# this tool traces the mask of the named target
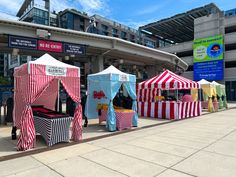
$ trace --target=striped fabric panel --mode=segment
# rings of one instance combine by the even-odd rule
[[[32,119],[33,115],[32,114],[32,110],[30,106],[26,106],[22,114],[21,125],[21,129],[19,139],[17,145],[17,150],[23,150],[23,151],[34,147],[35,143],[35,129],[34,124]]]
[[[78,141],[82,140],[82,107],[80,103],[76,108],[75,110],[73,123],[72,126],[72,138],[74,141]]]
[[[74,117],[65,117],[61,118],[49,119],[37,116],[34,116],[34,120],[35,128],[36,132],[42,135],[48,146],[51,146],[57,143],[62,142],[69,142],[69,135],[70,125],[73,118]]]
[[[201,107],[201,102],[198,101],[194,102],[181,102],[175,103],[177,102],[171,102],[168,101],[164,102],[154,102],[150,103],[146,102],[138,102],[138,114],[139,116],[150,117],[160,118],[169,119],[184,119],[184,118],[200,116],[202,112]]]

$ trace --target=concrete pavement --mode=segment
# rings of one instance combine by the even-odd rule
[[[190,177],[194,176],[203,177],[236,177],[236,109],[229,110],[175,122],[145,129],[130,132],[85,143],[75,145],[58,149],[11,160],[0,162],[0,177],[48,177],[59,177],[63,176],[68,177],[111,177],[123,177],[127,176],[136,177]]]

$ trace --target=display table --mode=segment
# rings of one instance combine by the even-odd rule
[[[133,110],[121,109],[115,109],[116,121],[116,126],[119,131],[125,129],[131,128],[132,126],[132,118],[134,114],[134,111]],[[99,124],[101,124],[101,122],[106,121],[107,115],[107,110],[101,110],[101,113],[99,117]]]
[[[36,116],[34,116],[34,121],[35,129],[36,133],[38,133],[42,135],[48,146],[52,146],[54,144],[61,142],[69,142],[69,131],[71,122],[73,119],[73,117],[68,117],[52,118],[48,118]]]
[[[186,102],[178,101],[179,102],[173,101],[159,101],[157,102],[138,102],[138,115],[140,116],[157,118],[170,119],[181,119],[185,118],[198,116],[201,115],[202,112],[201,103],[200,101]]]

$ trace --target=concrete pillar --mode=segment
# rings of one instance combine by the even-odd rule
[[[91,60],[92,72],[95,73],[99,72],[103,70],[104,70],[104,57],[101,55],[97,56],[92,56]]]

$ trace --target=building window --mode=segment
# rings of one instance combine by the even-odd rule
[[[155,48],[155,42],[152,41],[147,39],[144,39],[144,45],[151,48]]]
[[[114,28],[112,28],[112,36],[114,37],[118,37],[118,30]]]
[[[121,31],[121,38],[127,40],[126,36],[126,32]]]

